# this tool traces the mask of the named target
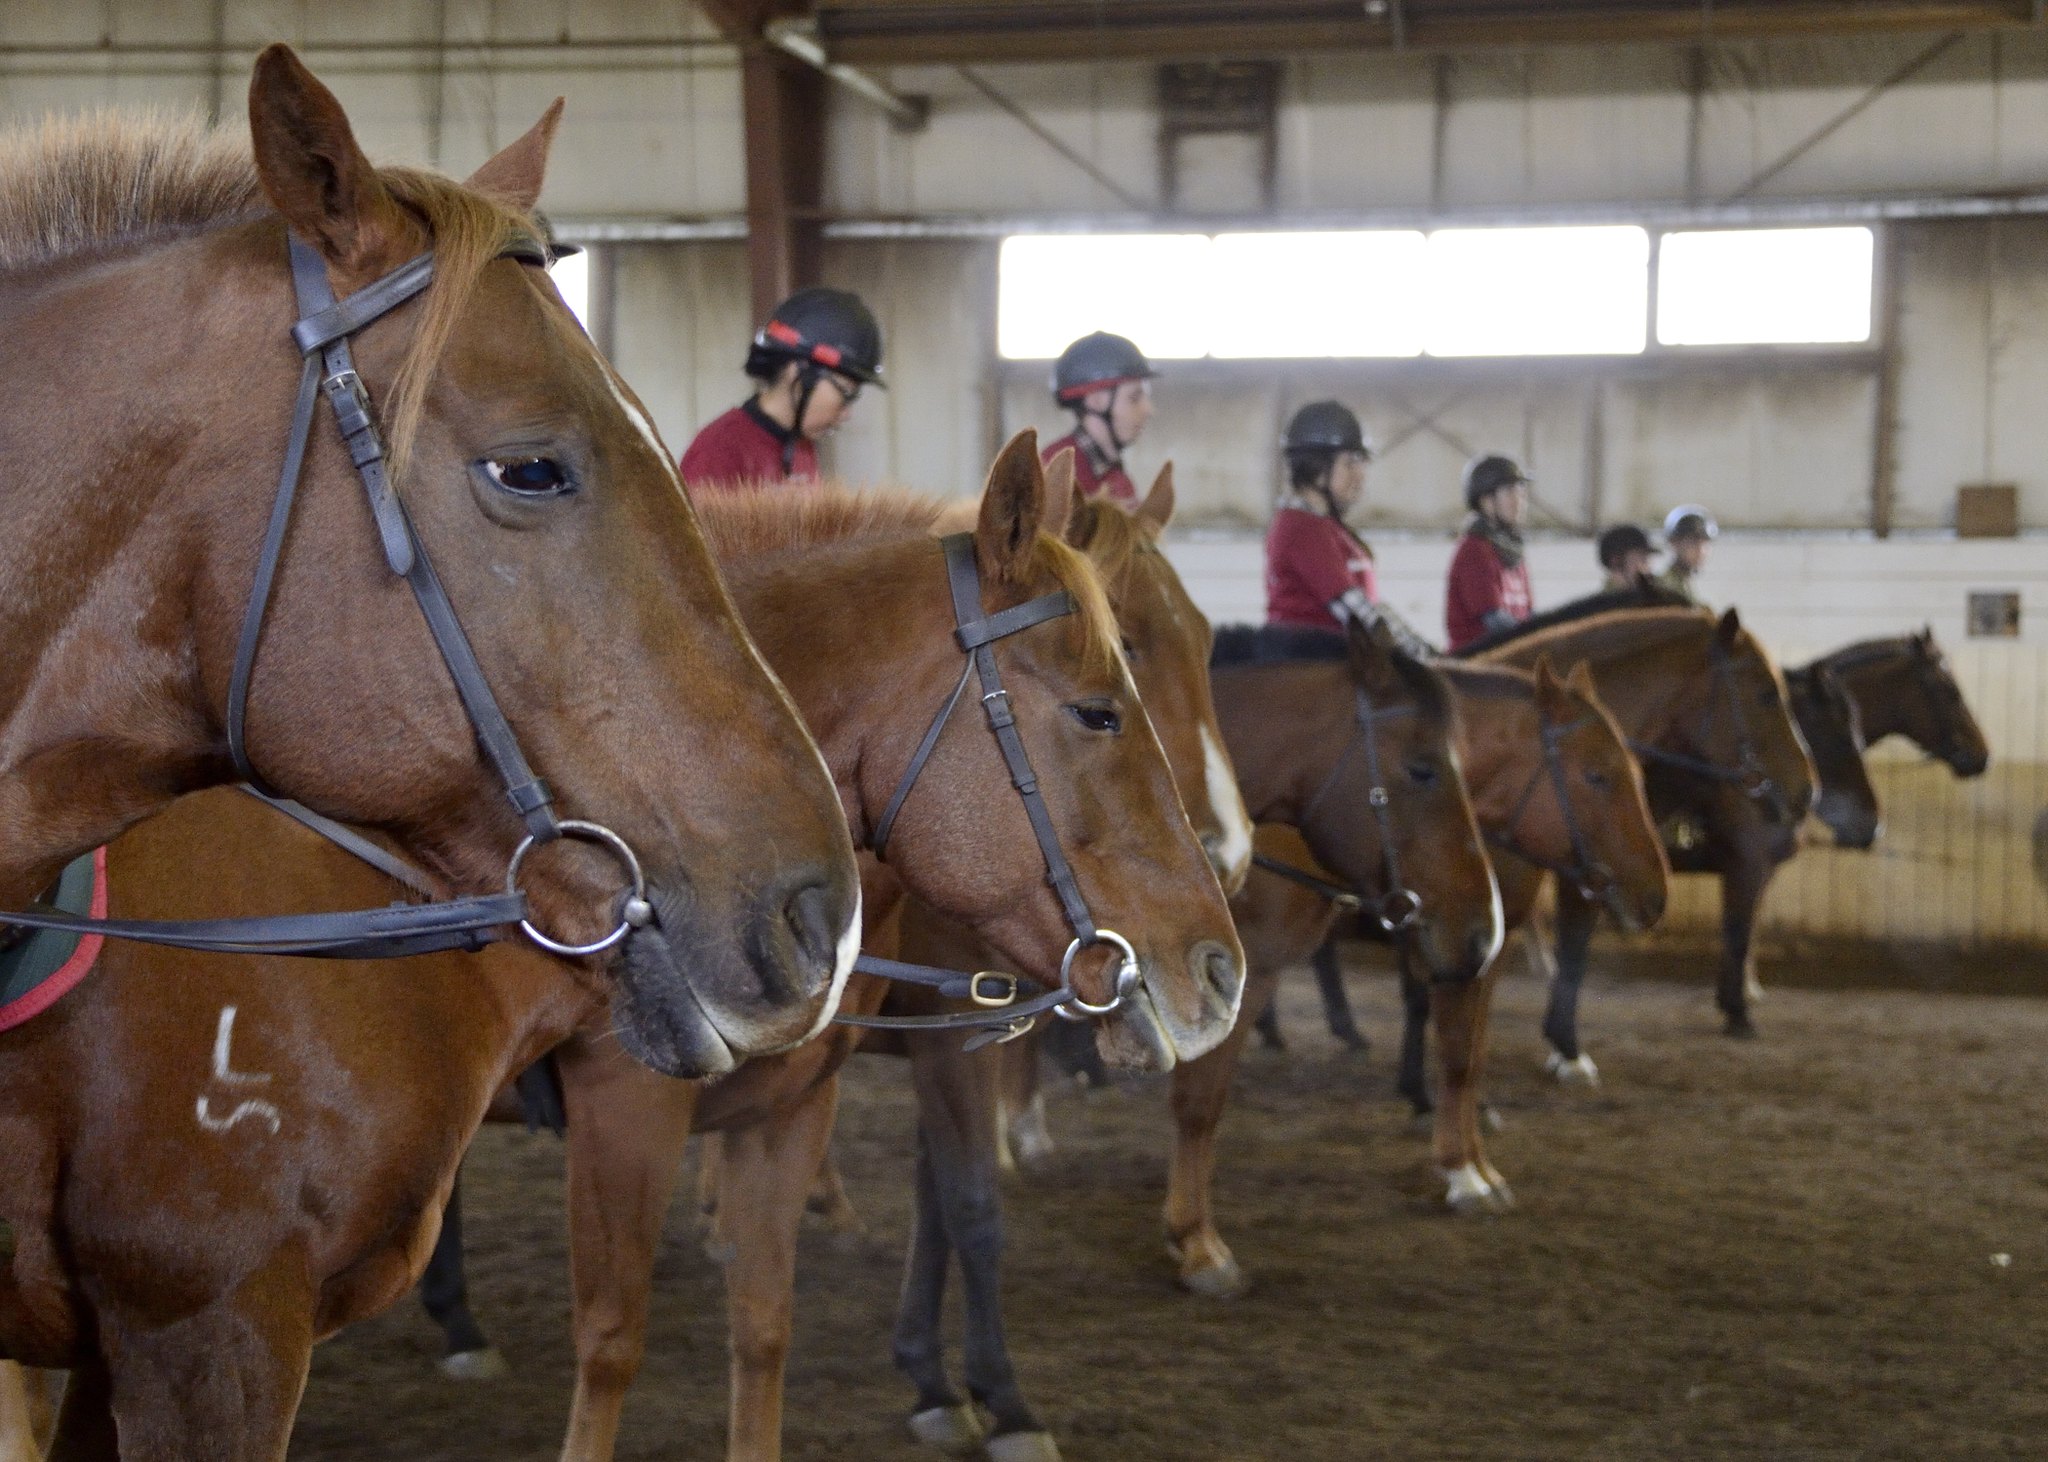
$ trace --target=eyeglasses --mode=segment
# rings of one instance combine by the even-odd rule
[[[851,407],[859,397],[865,383],[833,372],[826,372],[823,378],[831,384],[840,395],[844,406]]]

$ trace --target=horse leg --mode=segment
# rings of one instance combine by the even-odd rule
[[[1437,1030],[1440,1100],[1436,1114],[1433,1146],[1437,1169],[1447,1183],[1446,1201],[1456,1214],[1469,1216],[1502,1211],[1513,1202],[1503,1184],[1497,1188],[1480,1140],[1477,1115],[1487,1007],[1491,999],[1492,968],[1472,981],[1437,984],[1430,989],[1431,1012]]]
[[[1005,1171],[1036,1165],[1048,1159],[1056,1148],[1046,1118],[1045,1100],[1041,1084],[1040,1042],[1032,1036],[999,1045],[1003,1081],[1002,1130],[1007,1156],[1003,1164]]]
[[[1349,1050],[1362,1053],[1369,1049],[1369,1042],[1358,1027],[1343,979],[1337,943],[1334,937],[1324,939],[1312,956],[1311,965],[1322,1001],[1327,1026],[1333,1036]]]
[[[728,1131],[721,1183],[721,1208],[735,1253],[726,1270],[731,1351],[728,1462],[774,1462],[780,1455],[783,1380],[793,1323],[796,1240],[808,1193],[830,1141],[838,1094],[837,1075],[820,1082],[792,1106],[779,1109],[747,1126]]]
[[[1002,1204],[995,1153],[999,1070],[989,1051],[961,1051],[957,1036],[911,1036],[913,1075],[919,1101],[920,1150],[930,1158],[925,1168],[933,1182],[948,1244],[960,1261],[965,1303],[964,1374],[970,1396],[989,1410],[994,1426],[985,1450],[995,1462],[1057,1462],[1059,1449],[1025,1402],[1008,1350],[1001,1305],[1001,1264],[1004,1241]]]
[[[36,1439],[30,1404],[29,1378],[22,1367],[12,1362],[0,1361],[0,1462],[41,1462],[41,1452]]]
[[[952,1386],[945,1372],[941,1324],[941,1309],[951,1253],[929,1142],[921,1122],[916,1137],[913,1221],[892,1347],[893,1362],[912,1382],[918,1394],[908,1428],[915,1439],[951,1455],[966,1456],[977,1451],[985,1435],[977,1413]]]
[[[631,1063],[622,1052],[577,1039],[557,1053],[568,1113],[567,1171],[573,1326],[577,1356],[576,1382],[562,1462],[607,1462],[613,1455],[624,1399],[644,1356],[654,1261],[688,1139],[698,1093],[696,1083],[663,1079]]]
[[[111,1407],[111,1382],[105,1363],[95,1358],[72,1370],[68,1375],[48,1462],[119,1462],[120,1448]]]
[[[846,1189],[839,1169],[828,1145],[806,1200],[806,1211],[819,1219],[830,1233],[842,1236],[857,1236],[863,1232],[863,1225]]]
[[[1577,890],[1560,881],[1556,894],[1557,916],[1557,971],[1551,990],[1542,1031],[1553,1048],[1546,1060],[1546,1070],[1560,1081],[1598,1085],[1598,1069],[1579,1046],[1577,1012],[1597,911]]]
[[[1091,1024],[1052,1020],[1041,1025],[1041,1043],[1045,1051],[1062,1071],[1090,1090],[1105,1089],[1111,1084],[1107,1069],[1097,1049]]]
[[[1750,985],[1755,981],[1753,937],[1760,901],[1777,866],[1749,854],[1738,854],[1737,863],[1722,874],[1722,918],[1723,948],[1717,988],[1717,1004],[1724,1016],[1724,1034],[1739,1038],[1751,1038],[1757,1033],[1750,1017]]]
[[[418,1287],[424,1309],[445,1334],[445,1349],[438,1365],[443,1374],[458,1380],[490,1380],[506,1375],[508,1367],[501,1353],[490,1344],[468,1306],[460,1199],[460,1175],[459,1171],[443,1215],[436,1243]]]
[[[1231,1082],[1250,1028],[1242,1014],[1221,1044],[1193,1061],[1180,1063],[1172,1071],[1172,1104],[1175,1134],[1165,1211],[1169,1256],[1178,1264],[1178,1283],[1195,1293],[1216,1298],[1236,1297],[1247,1287],[1243,1271],[1213,1224],[1212,1197],[1217,1135]],[[1254,964],[1249,971],[1243,1010],[1255,1013],[1275,996],[1278,974]]]
[[[1399,950],[1400,983],[1404,1018],[1400,1066],[1397,1078],[1397,1092],[1408,1099],[1417,1118],[1427,1116],[1436,1110],[1426,1072],[1426,1065],[1431,994],[1429,982],[1414,973],[1405,945]]]
[[[1260,1037],[1262,1046],[1267,1049],[1285,1051],[1287,1044],[1279,1022],[1278,1004],[1276,1000],[1268,1006],[1254,1024]]]

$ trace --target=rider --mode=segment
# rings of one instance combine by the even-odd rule
[[[881,375],[882,335],[874,316],[854,293],[815,286],[800,291],[779,304],[753,339],[744,370],[759,383],[751,398],[705,425],[682,456],[679,469],[685,485],[692,490],[737,488],[745,484],[814,480],[819,473],[815,441],[841,425],[865,384],[886,388]]]
[[[1648,535],[1635,523],[1621,523],[1609,527],[1600,534],[1597,541],[1598,558],[1605,574],[1601,589],[1602,593],[1633,589],[1640,580],[1650,576],[1654,549]]]
[[[1657,583],[1682,595],[1695,604],[1703,604],[1694,585],[1694,580],[1705,564],[1709,544],[1718,537],[1719,527],[1712,514],[1706,508],[1693,504],[1684,504],[1672,509],[1665,519],[1664,532],[1671,555],[1671,562],[1657,577]]]
[[[1373,551],[1343,519],[1362,497],[1367,465],[1375,453],[1356,415],[1338,401],[1326,400],[1303,406],[1289,422],[1282,443],[1291,490],[1274,517],[1266,539],[1266,582],[1269,623],[1338,630],[1352,619],[1365,625],[1386,624],[1404,650],[1417,656],[1435,653],[1392,611],[1378,604]]]
[[[1075,485],[1085,497],[1105,496],[1121,508],[1132,509],[1138,505],[1138,494],[1124,467],[1123,453],[1139,438],[1152,413],[1151,381],[1158,373],[1135,344],[1123,336],[1097,331],[1072,342],[1057,359],[1051,379],[1055,402],[1075,415],[1075,431],[1043,447],[1042,457],[1048,463],[1058,452],[1072,448],[1075,458]]]
[[[1527,508],[1527,488],[1531,480],[1511,457],[1488,453],[1470,461],[1463,474],[1464,499],[1471,515],[1449,568],[1446,608],[1447,635],[1453,652],[1491,632],[1506,629],[1531,617],[1533,602],[1520,525]]]

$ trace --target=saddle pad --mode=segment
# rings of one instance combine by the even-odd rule
[[[105,940],[100,936],[33,930],[27,938],[0,951],[0,1032],[24,1023],[50,1007],[84,978],[98,958]],[[107,917],[106,854],[102,847],[73,861],[63,872],[49,904],[68,914]]]

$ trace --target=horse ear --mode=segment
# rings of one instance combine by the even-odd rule
[[[1572,665],[1564,681],[1566,688],[1584,697],[1591,698],[1597,696],[1597,685],[1588,661],[1582,659]]]
[[[1725,648],[1733,648],[1739,640],[1742,630],[1737,611],[1732,607],[1722,613],[1716,627],[1716,637]]]
[[[1397,691],[1399,675],[1394,663],[1397,647],[1392,635],[1382,623],[1366,627],[1354,619],[1346,622],[1348,660],[1355,682],[1369,692],[1393,693]]]
[[[525,213],[531,213],[541,193],[549,154],[564,108],[564,98],[557,97],[532,128],[479,167],[467,181],[467,186]]]
[[[406,247],[415,230],[359,147],[340,103],[285,44],[272,44],[258,56],[251,79],[249,104],[254,160],[266,197],[292,230],[317,248],[329,263],[353,274],[382,273],[383,254],[395,245]]]
[[[1537,659],[1534,669],[1535,693],[1538,706],[1548,711],[1560,708],[1567,698],[1563,683],[1556,674],[1547,654],[1540,654]]]
[[[1048,517],[1047,482],[1040,464],[1035,431],[1026,428],[1005,445],[992,466],[982,498],[975,537],[978,564],[985,582],[1002,582],[1023,577],[1031,557],[1034,541],[1047,521],[1064,523],[1064,517],[1052,519]]]
[[[1077,536],[1081,530],[1080,498],[1073,491],[1075,468],[1075,450],[1071,447],[1063,447],[1043,466],[1048,510],[1045,515],[1045,522],[1062,524],[1059,536],[1079,547]],[[1068,504],[1066,511],[1056,517],[1049,507],[1054,500],[1064,497]]]
[[[1164,530],[1172,518],[1176,503],[1171,461],[1162,466],[1152,486],[1134,515],[1141,523],[1148,525],[1155,534]]]

